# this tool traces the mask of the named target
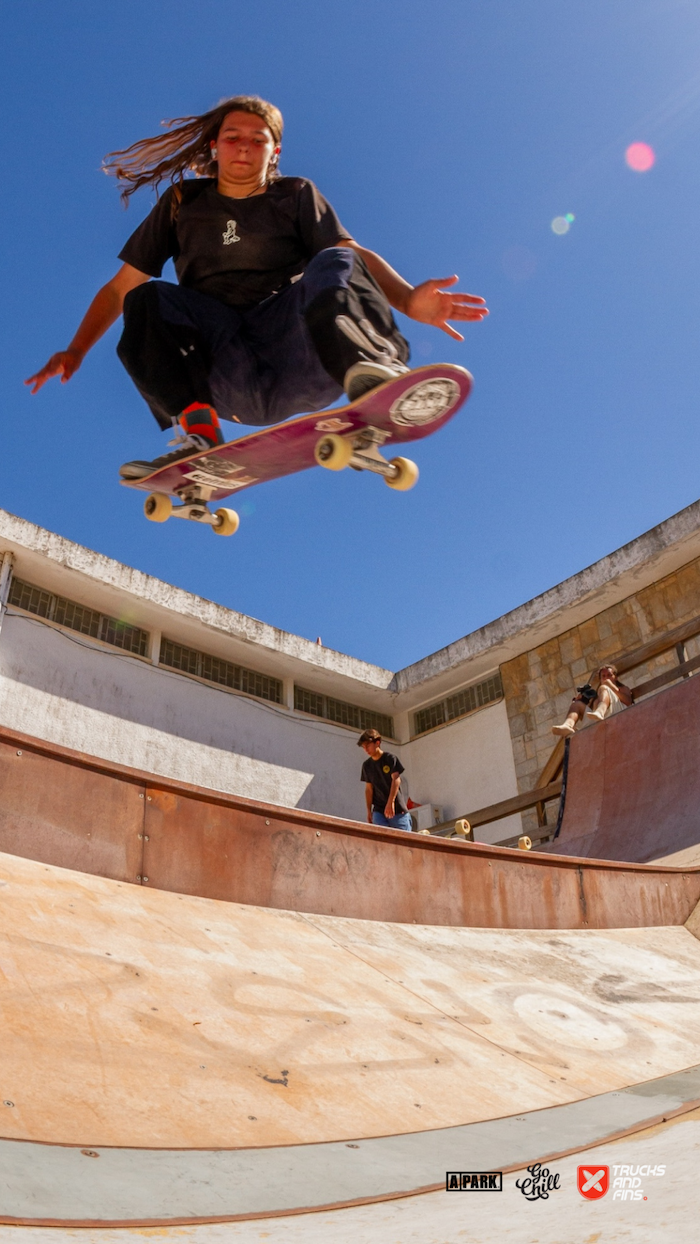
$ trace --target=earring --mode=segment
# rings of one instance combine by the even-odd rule
[[[211,156],[214,161],[218,158],[218,150],[216,147],[212,147],[211,150]]]

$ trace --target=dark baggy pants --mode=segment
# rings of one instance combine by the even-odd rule
[[[408,361],[409,347],[396,325],[388,301],[357,254],[349,247],[334,247],[323,250],[311,260],[300,278],[251,309],[235,309],[195,290],[161,281],[150,281],[131,291],[124,300],[124,330],[117,348],[118,355],[163,430],[192,402],[212,403],[221,418],[256,425],[275,423],[297,413],[321,410],[341,397],[346,370],[360,359]]]

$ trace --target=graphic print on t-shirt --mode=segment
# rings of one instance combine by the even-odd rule
[[[372,799],[373,809],[383,813],[391,791],[393,774],[400,774],[404,772],[404,767],[398,758],[389,752],[382,752],[381,756],[376,760],[369,758],[362,765],[361,780],[372,785],[373,798]],[[403,799],[399,790],[395,797],[395,815],[403,815],[407,810]]]
[[[241,238],[237,235],[236,228],[236,220],[228,220],[226,230],[223,235],[223,244],[227,245],[241,241]]]
[[[298,178],[281,178],[270,184],[264,194],[233,200],[218,193],[214,179],[187,179],[181,185],[181,200],[176,211],[172,186],[168,188],[119,253],[121,259],[147,275],[159,279],[166,261],[173,257],[178,281],[186,288],[196,290],[232,307],[249,307],[257,304],[301,275],[310,259],[328,246],[335,246],[349,235],[328,203],[311,182]]]

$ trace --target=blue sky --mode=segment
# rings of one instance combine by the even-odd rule
[[[463,635],[589,564],[699,497],[700,435],[698,430],[700,7],[689,0],[589,0],[574,6],[551,0],[354,0],[343,6],[323,0],[270,0],[263,6],[231,0],[8,1],[3,8],[4,282],[0,360],[4,414],[0,506],[70,538],[247,614],[394,669]],[[32,398],[21,381],[68,342],[93,292],[116,271],[118,250],[153,202],[145,191],[123,212],[115,184],[99,171],[103,154],[156,131],[162,118],[203,111],[225,95],[257,92],[280,106],[286,122],[281,171],[314,179],[358,241],[380,252],[412,282],[458,272],[463,289],[486,296],[492,315],[459,345],[437,331],[401,318],[416,363],[445,360],[467,366],[475,377],[474,397],[448,428],[414,448],[422,477],[413,492],[396,495],[376,477],[316,470],[245,493],[238,500],[242,529],[229,541],[186,523],[150,524],[141,516],[141,496],[117,485],[119,462],[160,452],[164,439],[116,359],[117,327],[98,345],[69,385],[50,384]],[[646,174],[628,169],[624,150],[635,140],[652,145],[657,161]],[[552,233],[551,220],[568,212],[575,217],[566,236]]]

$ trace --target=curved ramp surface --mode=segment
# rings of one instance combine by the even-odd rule
[[[3,1147],[6,1172],[18,1171],[16,1220],[94,1222],[96,1169],[113,1172],[122,1209],[133,1187],[130,1222],[154,1221],[156,1170],[164,1170],[180,1194],[190,1186],[189,1210],[172,1194],[180,1222],[265,1213],[392,1196],[439,1183],[448,1150],[444,1129],[484,1127],[491,1154],[524,1161],[529,1115],[540,1128],[562,1108],[553,1132],[567,1133],[566,1112],[594,1121],[601,1139],[697,1098],[696,1068],[700,1061],[700,944],[685,927],[574,931],[465,929],[396,924],[285,912],[151,890],[5,855],[0,857],[0,951],[3,1048],[0,1135],[8,1142],[41,1142],[45,1163],[16,1159],[17,1146]],[[299,1163],[321,1163],[290,1205],[259,1198],[253,1208],[249,1180],[267,1161],[299,1176]],[[532,1133],[532,1161],[552,1151],[552,1140]],[[197,1187],[182,1180],[183,1161]],[[645,1084],[672,1075],[673,1083]]]
[[[559,837],[543,851],[588,858],[645,862],[679,852],[700,842],[700,677],[692,677],[578,733],[569,743],[564,804]]]
[[[700,1066],[612,1093],[548,1109],[466,1126],[342,1143],[228,1150],[152,1150],[121,1148],[91,1149],[0,1140],[0,1168],[4,1174],[0,1221],[15,1223],[47,1222],[161,1225],[279,1216],[321,1208],[394,1199],[407,1193],[438,1188],[458,1155],[462,1169],[505,1172],[609,1140],[700,1106]],[[88,1159],[100,1161],[87,1175]]]
[[[696,1176],[700,1159],[700,1108],[607,1144],[598,1142],[591,1148],[550,1162],[547,1169],[560,1177],[558,1190],[532,1204],[525,1201],[518,1186],[529,1173],[523,1169],[504,1174],[502,1195],[470,1198],[466,1207],[463,1197],[447,1195],[444,1190],[384,1202],[298,1215],[191,1226],[160,1226],[156,1229],[95,1227],[42,1227],[0,1226],[0,1244],[72,1244],[145,1244],[149,1239],[164,1244],[390,1244],[539,1244],[643,1244],[695,1240],[700,1209],[700,1184]],[[577,1165],[598,1169],[604,1164],[610,1167],[611,1186],[605,1196],[596,1201],[586,1201],[577,1190]],[[616,1177],[623,1180],[622,1168],[641,1172],[642,1199],[614,1198]]]
[[[294,809],[270,805],[147,774],[0,728],[0,850],[49,864],[100,875],[139,886],[283,910],[409,924],[532,929],[670,925],[684,923],[700,898],[700,871],[645,867],[595,860],[585,863],[570,858],[414,835]]]

